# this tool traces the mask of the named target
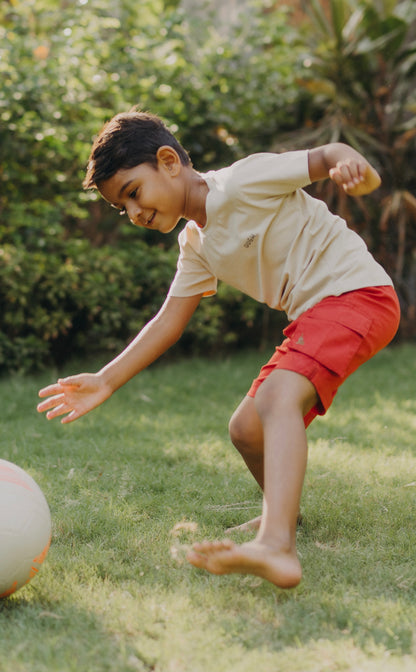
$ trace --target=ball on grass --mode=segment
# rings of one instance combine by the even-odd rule
[[[51,517],[49,507],[43,492],[31,476],[18,466],[6,460],[0,459],[0,598],[7,597],[29,582],[36,575],[48,552],[51,538]]]

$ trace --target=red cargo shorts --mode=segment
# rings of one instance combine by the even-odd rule
[[[318,415],[324,415],[331,404],[340,385],[362,364],[368,360],[389,343],[397,332],[400,318],[400,309],[397,296],[391,285],[365,288],[345,293],[339,296],[330,296],[324,299],[295,319],[283,332],[286,337],[282,344],[278,347],[268,363],[261,368],[259,375],[252,383],[248,395],[254,397],[258,388],[271,372],[277,369],[291,370],[307,377],[313,384],[319,397],[319,402],[305,417],[305,427]]]

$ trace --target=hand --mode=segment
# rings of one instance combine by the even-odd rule
[[[81,374],[63,379],[59,379],[57,383],[46,387],[39,391],[40,398],[49,397],[44,401],[39,403],[37,409],[40,412],[47,411],[46,416],[48,420],[62,415],[66,415],[61,421],[63,425],[74,421],[102,403],[112,395],[112,389],[105,382],[100,374]]]
[[[368,162],[363,159],[359,159],[354,157],[338,161],[336,166],[329,170],[329,177],[337,184],[342,187],[347,194],[353,196],[358,196],[365,195],[370,193],[379,187],[381,183],[381,179],[377,172]]]

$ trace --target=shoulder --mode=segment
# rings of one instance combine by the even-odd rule
[[[243,158],[224,168],[206,173],[204,177],[209,184],[217,186],[222,191],[248,185],[282,181],[289,184],[293,181],[299,182],[304,186],[310,183],[308,164],[308,150],[299,150],[280,153],[268,152],[256,153]]]
[[[227,170],[225,177],[236,190],[242,189],[247,193],[252,193],[280,195],[294,191],[310,184],[307,150],[279,153],[281,154],[269,152],[253,154],[231,165]]]

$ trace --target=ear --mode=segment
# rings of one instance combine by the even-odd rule
[[[167,170],[171,176],[175,176],[179,174],[182,165],[178,154],[175,149],[169,146],[165,145],[157,149],[156,155],[158,162],[158,167],[163,168]]]

